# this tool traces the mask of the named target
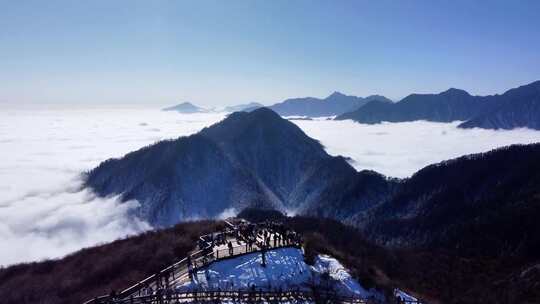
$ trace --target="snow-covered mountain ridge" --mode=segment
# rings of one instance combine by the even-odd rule
[[[239,211],[247,207],[263,207],[285,211],[306,212],[311,209],[314,213],[320,208],[328,209],[322,204],[329,202],[342,205],[335,216],[348,213],[353,214],[374,204],[387,196],[394,184],[378,173],[364,171],[358,172],[342,157],[333,157],[327,154],[320,143],[304,134],[301,129],[269,109],[261,108],[249,113],[237,112],[230,115],[224,120],[194,135],[157,143],[126,155],[120,159],[109,159],[87,174],[85,184],[100,196],[120,195],[123,201],[136,200],[141,204],[136,212],[139,217],[158,227],[170,226],[189,219],[217,217],[226,210],[233,209]]]

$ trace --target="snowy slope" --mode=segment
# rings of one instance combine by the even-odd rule
[[[327,255],[319,255],[316,260],[313,269],[318,275],[322,275],[324,273],[328,273],[331,278],[336,282],[340,282],[337,285],[339,291],[344,294],[352,294],[361,296],[365,296],[369,294],[355,279],[351,277],[351,276],[342,264],[334,258]]]
[[[394,291],[394,295],[396,298],[400,298],[402,301],[415,302],[419,300],[414,297],[399,289],[395,289]]]
[[[374,296],[373,292],[365,290],[347,271],[337,260],[329,256],[318,256],[314,266],[306,265],[302,251],[294,248],[283,248],[266,252],[266,267],[261,267],[262,259],[261,253],[254,253],[216,262],[201,270],[195,276],[194,281],[177,287],[177,289],[184,290],[198,289],[247,290],[254,284],[257,289],[270,290],[285,290],[294,289],[307,290],[314,285],[331,286],[344,295],[353,295],[365,297]]]

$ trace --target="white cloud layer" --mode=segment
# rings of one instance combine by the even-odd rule
[[[507,131],[497,130],[474,129],[470,130],[457,128],[459,122],[447,123],[437,123],[422,121],[399,123],[386,123],[374,125],[359,124],[349,120],[343,121],[311,120],[294,120],[293,122],[302,128],[308,135],[319,140],[326,148],[327,152],[333,155],[341,155],[353,158],[352,164],[357,170],[370,169],[394,177],[408,177],[420,169],[430,164],[472,153],[486,152],[495,148],[518,143],[529,143],[540,142],[540,131],[525,129],[519,129]]]
[[[0,113],[0,241],[0,265],[59,257],[82,248],[109,241],[152,228],[147,224],[129,213],[139,204],[135,201],[121,203],[115,198],[98,198],[88,191],[80,189],[80,173],[96,166],[102,161],[111,157],[119,157],[126,153],[165,138],[172,138],[193,133],[205,126],[223,118],[223,114],[200,114],[188,115],[144,109],[122,109],[22,110],[13,109]]]
[[[224,114],[195,114],[185,115],[153,109],[127,109],[99,108],[95,109],[47,110],[13,109],[0,112],[0,241],[0,265],[59,257],[81,248],[113,240],[151,228],[148,224],[133,216],[130,211],[137,207],[138,202],[134,201],[121,204],[114,198],[97,198],[86,190],[80,190],[80,173],[95,167],[102,161],[111,157],[117,157],[159,140],[191,134],[206,126],[223,119]],[[527,143],[540,141],[540,132],[529,130],[501,131],[479,130],[461,130],[456,128],[457,123],[445,124],[419,122],[368,126],[346,121],[293,121],[310,136],[320,140],[331,154],[349,156],[355,160],[354,165],[357,169],[372,169],[390,176],[404,177],[431,163],[473,152],[479,152],[514,143]],[[234,215],[238,210],[225,210],[223,217]]]

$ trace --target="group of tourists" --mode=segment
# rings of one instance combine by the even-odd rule
[[[241,222],[238,226],[237,233],[238,237],[244,240],[247,245],[248,251],[253,251],[254,245],[258,246],[261,250],[276,247],[294,245],[299,246],[302,242],[302,238],[299,234],[285,226],[283,223],[274,221],[266,221],[260,223],[254,224],[246,222]]]
[[[200,237],[199,240],[198,245],[199,249],[204,249],[208,247],[213,247],[223,245],[227,243],[228,239],[235,236],[235,231],[231,228],[227,227],[220,231],[208,234]]]

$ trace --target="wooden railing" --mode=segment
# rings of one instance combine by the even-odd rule
[[[138,304],[161,303],[166,304],[170,303],[191,302],[196,302],[200,303],[207,302],[213,302],[229,301],[243,303],[258,303],[262,302],[271,303],[292,302],[291,300],[299,301],[324,302],[350,304],[361,304],[370,303],[370,300],[355,295],[347,296],[339,295],[333,292],[317,292],[309,290],[272,291],[254,290],[230,290],[226,291],[218,290],[194,291],[186,292],[177,292],[169,290],[159,294],[131,297],[122,299],[100,298],[96,299],[95,304]]]

